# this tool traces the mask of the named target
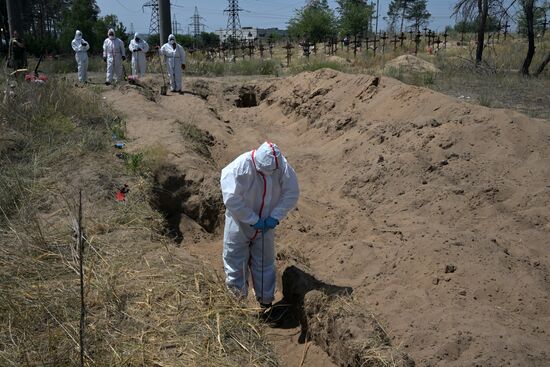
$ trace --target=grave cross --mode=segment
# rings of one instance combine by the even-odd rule
[[[400,40],[400,47],[403,48],[403,44],[405,39],[406,41],[406,36],[404,32],[401,32],[401,34],[399,38]]]
[[[399,38],[398,38],[397,34],[394,34],[394,39],[389,42],[394,44],[394,52],[397,48],[397,43],[399,42]]]
[[[421,38],[422,36],[420,32],[419,31],[416,35],[415,40],[415,55],[419,54],[418,53],[419,46],[421,42]]]
[[[380,37],[382,40],[382,54],[385,54],[386,39],[389,37],[387,35],[385,31]]]
[[[260,39],[259,45],[260,57],[263,61],[264,58],[264,54],[265,48],[263,43]]]
[[[290,42],[288,39],[287,42],[285,46],[283,48],[287,49],[286,50],[287,67],[289,67],[291,61],[292,51],[292,50],[294,47]],[[270,52],[272,48],[273,47],[270,47]]]

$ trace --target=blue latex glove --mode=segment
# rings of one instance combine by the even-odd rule
[[[260,218],[253,226],[253,228],[257,230],[261,230],[263,231],[267,230],[266,223],[265,219]]]
[[[265,225],[267,229],[274,229],[279,223],[280,222],[276,219],[272,217],[268,217],[265,221]]]

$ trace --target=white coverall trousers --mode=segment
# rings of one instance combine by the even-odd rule
[[[249,273],[250,273],[257,300],[261,303],[270,304],[274,298],[276,279],[274,234],[275,229],[270,229],[264,232],[252,228],[259,218],[265,219],[271,217],[278,221],[282,220],[295,206],[299,196],[298,182],[294,170],[282,155],[276,145],[266,142],[257,150],[242,154],[222,170],[221,179],[221,188],[226,209],[223,252],[224,268],[226,275],[226,283],[228,287],[245,296],[247,295]]]
[[[146,71],[146,59],[145,52],[143,51],[137,51],[132,53],[132,59],[131,63],[132,69],[132,74],[137,76],[142,77],[145,75]]]
[[[75,57],[77,64],[78,76],[78,81],[83,82],[87,81],[88,58],[88,55],[86,51],[75,52]]]
[[[226,275],[226,284],[231,288],[246,296],[248,289],[248,281],[250,273],[256,297],[263,303],[267,304],[272,302],[274,298],[276,281],[274,230],[270,230],[266,232],[256,231],[248,224],[242,223],[235,220],[226,212],[224,235],[224,241],[223,252],[224,268]],[[263,252],[262,249],[262,235],[263,237]]]
[[[167,71],[169,75],[170,86],[172,92],[177,91],[182,91],[182,76],[181,61],[180,57],[176,56],[166,56],[166,63]]]
[[[123,71],[121,55],[119,53],[115,53],[115,55],[109,54],[107,58],[106,81],[111,82],[114,80],[118,81],[123,79]]]

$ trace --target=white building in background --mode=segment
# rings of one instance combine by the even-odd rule
[[[241,30],[243,39],[248,41],[255,40],[267,40],[272,33],[278,38],[285,37],[287,36],[287,30],[283,30],[276,28],[266,28],[246,27],[242,27]],[[226,29],[220,29],[215,32],[220,38],[221,42],[226,41],[230,34]]]

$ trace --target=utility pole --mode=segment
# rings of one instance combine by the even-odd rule
[[[177,20],[175,14],[173,14],[172,25],[172,32],[174,35],[178,35],[178,31],[180,27],[179,28],[180,24]]]
[[[160,36],[160,42],[167,42],[168,36],[172,33],[171,24],[171,17],[170,0],[158,0],[159,10],[159,14]]]
[[[6,4],[10,37],[10,40],[12,36],[14,31],[16,31],[20,34],[22,33],[21,24],[21,16],[22,12],[20,8],[20,0],[6,0]]]
[[[192,23],[188,24],[190,25],[192,30],[191,36],[196,37],[200,36],[201,32],[201,26],[202,28],[203,33],[204,31],[205,24],[201,23],[201,20],[205,20],[199,14],[198,9],[195,5],[195,11],[193,16],[191,17]]]
[[[151,7],[151,15],[149,31],[149,35],[156,34],[160,35],[159,9],[159,7],[158,0],[153,0],[145,3],[142,7],[143,12],[145,7]],[[160,40],[161,44],[164,40]]]
[[[375,32],[373,33],[377,34],[378,32],[379,13],[379,0],[377,0],[376,3],[376,17],[375,28]]]
[[[242,31],[240,23],[239,14],[242,10],[238,4],[238,0],[228,0],[228,8],[223,11],[228,14],[228,18],[226,32],[229,36],[233,38],[233,42],[239,41],[242,37]]]

